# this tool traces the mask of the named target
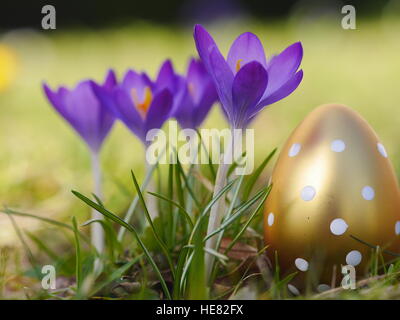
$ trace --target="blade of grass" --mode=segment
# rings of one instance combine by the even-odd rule
[[[94,193],[92,193],[92,195],[99,205],[103,206],[104,208],[104,205],[101,199]]]
[[[194,218],[194,214],[195,210],[193,204],[194,202],[189,192],[185,192],[185,209],[188,213],[189,211]],[[197,172],[193,169],[192,165],[188,172],[188,184],[189,182],[192,189],[196,189],[197,185],[197,182],[195,178],[194,179],[194,174]],[[186,190],[183,185],[182,189],[186,191]],[[177,170],[178,174],[179,172],[179,167]]]
[[[147,218],[149,224],[155,238],[163,252],[167,260],[170,267],[173,278],[175,275],[175,270],[174,265],[172,261],[172,259],[168,251],[168,249],[162,240],[159,236],[157,230],[156,230],[148,210],[142,193],[140,190],[138,183],[134,174],[132,170],[131,172],[132,178],[136,189],[139,196],[140,201],[144,210],[146,218]]]
[[[285,299],[287,296],[287,286],[292,279],[299,273],[297,271],[288,275],[283,279],[278,282],[277,285],[277,291],[281,293],[279,293],[280,295],[283,290],[284,296]]]
[[[80,243],[79,238],[79,233],[77,223],[75,216],[73,216],[72,219],[72,225],[74,233],[75,239],[75,247],[76,267],[76,281],[78,296],[79,296],[83,279],[82,278],[82,260]]]
[[[199,216],[193,228],[188,244],[191,244],[192,242],[193,237],[195,233],[198,230],[199,226],[203,221],[208,212],[214,204],[215,202],[219,200],[219,198],[223,196],[227,191],[231,189],[234,183],[236,183],[237,179],[235,179],[230,182],[223,188],[221,190],[214,198],[212,198],[203,210]]]
[[[110,283],[115,280],[119,278],[130,268],[136,263],[140,260],[139,259],[144,255],[142,254],[141,254],[137,256],[132,260],[126,263],[117,269],[112,272],[106,279],[98,284],[93,290],[91,294],[91,296],[98,292]]]
[[[223,222],[230,217],[234,209],[235,204],[237,201],[242,184],[244,180],[244,175],[242,175],[239,180],[238,184],[235,187],[235,189],[233,193],[233,196],[226,215],[224,218]],[[214,283],[213,282],[216,276],[218,261],[213,265],[210,277],[210,283]],[[223,237],[224,232],[224,228],[221,233],[218,236],[217,242],[216,245],[218,251]]]
[[[174,280],[173,289],[173,296],[174,300],[176,300],[182,298],[181,281],[184,267],[186,259],[187,259],[187,255],[190,249],[186,247],[183,247],[180,251],[177,264],[176,271],[176,275]]]
[[[175,171],[175,178],[176,194],[181,208],[178,208],[180,213],[180,219],[179,219],[181,222],[183,235],[186,237],[187,235],[187,222],[186,224],[187,217],[185,217],[185,213],[181,210],[185,208],[185,201],[184,192],[182,188],[182,184],[181,177],[179,171],[178,165],[176,163],[174,173]],[[179,156],[177,156],[177,162],[179,162]],[[187,216],[190,217],[189,213]]]
[[[226,255],[220,253],[213,249],[209,248],[204,248],[204,252],[205,251],[209,253],[218,259],[219,259],[220,263],[223,263],[221,264],[226,265],[226,261],[230,260],[229,259]]]
[[[40,239],[34,234],[30,232],[26,232],[27,236],[34,242],[39,250],[43,252],[50,258],[55,261],[59,259],[60,257],[52,250]]]
[[[243,204],[238,208],[234,215],[227,218],[229,219],[224,220],[219,229],[215,230],[214,234],[220,232],[220,236],[222,241],[222,236],[225,229],[230,225],[236,221],[242,214],[244,212],[260,199],[263,195],[269,192],[267,187],[266,189],[259,191],[254,197]],[[227,254],[238,240],[247,228],[248,226],[255,216],[251,217],[247,222],[242,230],[237,233],[237,235],[232,242],[230,250],[225,250],[225,254]],[[218,261],[213,265],[210,277],[210,283],[213,282],[217,275]],[[263,204],[265,200],[264,198],[259,205],[259,206]],[[230,247],[228,245],[227,249]],[[231,205],[233,206],[233,202]],[[219,241],[218,246],[219,247]]]
[[[106,238],[108,245],[108,249],[110,257],[110,258],[113,262],[115,259],[115,255],[114,251],[116,248],[120,254],[123,250],[122,245],[121,243],[117,241],[117,237],[116,233],[110,224],[105,221],[107,220],[91,219],[82,224],[81,226],[88,226],[92,224],[93,223],[100,223],[104,230],[106,237]]]
[[[137,194],[133,199],[125,215],[124,220],[124,221],[129,223],[131,220],[133,213],[134,212],[139,201],[139,197]],[[147,172],[141,187],[140,186],[140,190],[143,192],[146,188],[149,183],[152,176],[157,165],[158,164],[153,164]],[[124,237],[126,229],[122,227],[121,226],[118,232],[118,241],[122,241]]]
[[[229,299],[235,299],[235,296],[240,288],[241,285],[247,280],[253,277],[262,276],[262,273],[253,273],[242,277],[239,281],[235,286]]]
[[[173,200],[169,199],[162,195],[155,193],[151,192],[147,192],[150,194],[160,199],[170,203],[180,209],[181,212],[183,213],[184,217],[192,228],[193,228],[193,222],[189,214],[184,207],[183,207],[178,203]]]
[[[192,189],[187,177],[180,163],[178,162],[177,161],[177,166],[182,177],[185,183],[185,187],[193,200],[197,208],[200,208],[200,203],[195,195],[195,194]]]
[[[38,249],[46,254],[51,259],[56,262],[57,265],[60,266],[60,271],[63,271],[68,274],[73,273],[73,271],[69,266],[68,264],[65,264],[65,259],[61,258],[60,255],[55,252],[43,241],[33,233],[29,232],[26,232],[27,236],[35,243]]]
[[[21,231],[12,215],[8,215],[9,218],[23,247],[26,252],[30,263],[36,276],[39,281],[41,278],[41,274],[38,269],[39,264],[25,240]]]
[[[187,277],[189,270],[190,267],[193,260],[194,253],[193,250],[189,253],[191,254],[188,253],[185,265],[184,265],[180,282],[181,292],[184,292],[185,290],[185,286],[187,281]]]
[[[197,232],[194,239],[194,246],[192,262],[190,264],[188,284],[188,299],[193,300],[206,299],[207,297],[206,275],[205,271],[204,256],[204,249],[202,241],[202,236],[201,232]],[[204,223],[203,222],[199,229],[204,229],[203,227]]]
[[[109,253],[112,260],[113,262],[115,257],[114,253],[114,249],[117,249],[120,254],[123,250],[122,245],[122,243],[118,241],[116,232],[115,231],[112,225],[110,220],[107,218],[103,219],[99,219],[91,220],[96,222],[100,223],[106,235],[107,241],[108,239],[109,249]],[[93,195],[99,205],[104,206],[100,198],[98,198],[94,193]],[[89,224],[91,224],[89,219]]]
[[[242,205],[240,207],[236,212],[222,222],[219,228],[215,230],[211,233],[205,237],[204,241],[218,233],[219,233],[223,231],[230,225],[239,218],[240,218],[243,213],[261,198],[267,191],[266,190],[262,190],[258,193],[251,199]]]
[[[69,225],[68,224],[44,217],[39,216],[32,214],[16,211],[12,209],[6,208],[4,208],[4,212],[0,213],[7,214],[31,218],[39,220],[62,228],[68,229],[73,232],[73,228]],[[80,233],[80,237],[87,243],[90,244],[90,241],[88,237],[82,233]]]
[[[351,238],[371,248],[372,249],[376,249],[377,247],[378,246],[369,243],[353,235],[349,235]],[[396,253],[388,250],[383,250],[383,253],[387,253],[386,254],[398,257],[400,257],[400,253]]]
[[[262,276],[262,273],[250,274],[252,275],[247,276],[247,274],[249,271],[251,267],[256,261],[261,254],[266,250],[268,246],[266,246],[259,250],[256,255],[253,259],[251,263],[249,263],[242,275],[241,279],[239,281],[236,286],[235,286],[232,294],[231,297],[235,295],[239,288],[242,283],[251,276],[260,275]]]
[[[166,223],[167,229],[170,232],[167,232],[168,237],[167,238],[167,244],[169,244],[169,248],[173,248],[175,243],[176,227],[176,220],[174,216],[173,205],[169,202],[168,201],[167,206],[168,219]],[[167,195],[168,193],[168,198],[172,200],[173,199],[174,191],[174,186],[173,182],[174,174],[173,172],[174,166],[171,162],[169,165],[168,176],[168,188]]]
[[[143,193],[144,191],[148,185],[157,166],[158,166],[158,162],[161,157],[164,154],[165,150],[165,146],[160,153],[160,155],[158,156],[156,164],[151,165],[145,176],[143,183],[140,189]],[[138,195],[136,195],[134,199],[132,201],[125,215],[124,220],[125,222],[129,223],[131,220],[133,214],[138,203],[139,199]],[[122,242],[126,230],[124,227],[120,227],[119,231],[118,232],[118,241]]]
[[[105,208],[99,205],[83,195],[78,192],[73,190],[72,193],[77,197],[90,206],[111,220],[117,223],[125,228],[134,235],[135,238],[141,248],[149,261],[159,279],[165,295],[167,299],[171,299],[171,295],[164,279],[157,265],[153,259],[150,253],[139,236],[135,228],[130,224],[126,222]]]
[[[197,129],[195,129],[200,141],[202,147],[207,156],[208,160],[208,165],[212,178],[213,181],[215,181],[216,176],[216,172],[214,166],[213,168],[212,160],[210,155],[202,138],[200,131]]]
[[[257,180],[266,166],[270,161],[276,152],[278,148],[274,148],[272,151],[257,168],[254,172],[255,173],[251,174],[244,188],[243,195],[243,199],[247,200],[248,196],[249,196]]]
[[[246,151],[244,151],[241,155],[241,157],[237,160],[235,160],[229,168],[227,174],[228,177],[230,177],[233,172],[239,165],[240,161],[243,161],[241,160],[245,159],[246,155]]]
[[[73,229],[70,225],[54,220],[48,218],[35,215],[27,213],[19,212],[8,208],[4,208],[4,214],[10,214],[19,216],[28,217],[40,220],[54,225],[60,227],[66,228],[72,230],[74,230]]]
[[[259,204],[257,207],[250,216],[242,228],[235,237],[226,249],[224,253],[226,254],[232,249],[235,244],[240,238],[243,234],[251,222],[258,213],[263,206],[263,205],[269,194],[272,188],[272,185],[268,186],[266,191]]]

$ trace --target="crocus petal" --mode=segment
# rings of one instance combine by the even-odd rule
[[[195,102],[189,90],[187,89],[179,107],[174,111],[174,116],[178,121],[179,125],[183,128],[192,128],[194,129],[199,127],[206,117],[212,106],[216,102],[217,98],[217,94],[213,82],[209,80],[203,91],[200,101]]]
[[[236,73],[240,67],[252,61],[258,61],[266,70],[267,66],[266,59],[264,49],[258,37],[252,33],[246,32],[241,35],[235,40],[230,49],[227,57],[227,61],[233,73]]]
[[[131,93],[132,89],[135,89],[136,95],[141,102],[144,98],[144,94],[146,86],[152,90],[153,84],[149,78],[144,74],[139,74],[133,70],[128,70],[125,75],[122,82],[121,86],[127,91]]]
[[[43,83],[43,89],[47,97],[50,102],[55,108],[66,120],[70,122],[70,118],[68,113],[66,112],[62,97],[60,93],[60,92],[65,91],[69,92],[68,91],[67,89],[63,88],[64,90],[61,91],[61,87],[58,92],[56,92],[52,91],[50,87],[45,83]]]
[[[276,91],[266,98],[261,100],[258,104],[257,107],[252,110],[249,110],[252,117],[255,114],[265,106],[272,104],[286,97],[292,93],[298,86],[302,80],[303,76],[303,71],[299,70],[294,76]]]
[[[182,77],[183,83],[183,90],[181,90],[180,95],[176,94],[174,98],[174,108],[172,112],[174,117],[178,120],[179,125],[183,128],[198,128],[207,115],[214,102],[217,100],[217,95],[214,83],[210,75],[205,68],[203,63],[201,61],[192,58],[190,61],[187,69],[186,78]],[[177,95],[181,97],[177,100]]]
[[[267,88],[264,94],[263,99],[267,98],[270,95],[277,90],[287,82],[295,73],[299,67],[303,56],[303,51],[301,43],[298,42],[291,45],[278,55],[274,57],[267,69],[270,81]]]
[[[194,38],[197,50],[201,59],[203,62],[205,67],[210,74],[211,72],[211,66],[210,57],[211,51],[214,47],[218,47],[217,46],[215,42],[211,36],[206,30],[205,28],[198,24],[197,24],[194,29]]]
[[[196,25],[194,29],[194,37],[198,53],[207,71],[212,77],[225,114],[228,116],[228,119],[231,123],[232,111],[232,85],[234,76],[232,71],[219,50],[215,42],[208,32],[200,25]]]
[[[117,79],[115,73],[111,68],[107,73],[106,77],[103,84],[103,87],[108,90],[112,90],[117,84]]]
[[[113,95],[115,102],[115,113],[118,118],[136,135],[142,140],[144,139],[143,134],[144,121],[138,112],[132,101],[132,99],[129,95],[127,91],[122,88],[116,88],[113,93]]]
[[[71,119],[71,123],[88,144],[92,150],[97,151],[99,149],[103,139],[106,135],[111,127],[109,128],[102,128],[101,124],[102,118],[102,107],[92,90],[90,81],[83,81],[77,85],[77,86],[70,94],[65,96],[64,100],[65,108]],[[106,133],[102,131],[106,129]]]
[[[148,112],[146,116],[144,128],[144,136],[146,136],[147,132],[152,129],[157,129],[161,128],[164,123],[170,116],[173,101],[173,97],[171,93],[168,89],[164,89],[157,94],[156,94],[149,108]]]
[[[223,107],[228,115],[232,115],[233,110],[232,107],[232,87],[234,76],[229,66],[216,46],[211,50],[210,59],[212,76],[215,84],[218,95]]]
[[[102,107],[93,92],[89,81],[80,82],[75,89],[71,90],[64,88],[60,88],[57,93],[54,92],[44,83],[44,90],[49,100],[62,117],[71,125],[93,151],[97,152],[100,148],[103,140],[110,130],[113,123],[113,117],[103,117],[102,112],[103,112]]]
[[[125,74],[121,83],[122,87],[129,89],[130,88],[138,86],[143,86],[143,81],[140,75],[135,71],[130,69]]]
[[[196,107],[189,91],[188,88],[186,88],[180,103],[177,108],[174,108],[173,112],[173,116],[175,117],[179,124],[181,128],[194,128],[196,127],[195,120],[195,109]]]
[[[204,90],[204,92],[202,98],[195,109],[194,110],[194,124],[193,122],[194,128],[195,128],[199,127],[206,117],[214,103],[216,102],[217,98],[217,93],[214,84],[210,81]]]
[[[246,125],[247,117],[247,110],[257,105],[264,92],[268,82],[268,74],[262,64],[256,61],[253,61],[243,66],[236,75],[234,79],[232,89],[234,113],[234,121],[233,123],[236,128],[240,128]]]
[[[95,92],[95,88],[102,92],[111,92],[117,82],[114,71],[110,70],[105,79],[103,85],[97,85],[93,80],[86,80],[79,83],[74,89],[69,90],[61,86],[57,92],[52,91],[46,84],[43,84],[44,91],[49,100],[56,110],[75,130],[83,139],[92,151],[97,152],[100,150],[102,144],[112,127],[115,120],[113,113],[104,105],[102,101]]]
[[[166,60],[162,65],[159,72],[155,84],[156,82],[156,87],[160,89],[161,90],[165,88],[173,89],[172,86],[173,86],[175,81],[176,81],[175,77],[176,77],[173,67],[172,63],[170,60]]]
[[[89,81],[89,85],[93,94],[97,99],[100,105],[100,125],[99,123],[100,128],[101,142],[105,139],[112,127],[115,121],[115,117],[113,112],[106,107],[98,98],[95,94],[93,90],[93,85],[90,83],[93,81]],[[115,73],[111,68],[107,74],[103,83],[104,91],[111,92],[115,88],[118,83]]]
[[[103,106],[108,109],[109,112],[113,114],[117,117],[117,112],[115,102],[112,95],[112,89],[105,89],[106,85],[102,86],[93,81],[90,81],[91,86],[93,91],[97,98]]]
[[[158,94],[159,92],[167,88],[174,96],[174,101],[173,103],[175,108],[178,106],[183,97],[185,86],[186,88],[186,83],[185,79],[181,76],[175,73],[172,62],[170,60],[166,60],[162,65],[158,74],[157,78],[153,92],[154,95]]]
[[[203,92],[211,79],[211,76],[209,75],[202,62],[192,58],[189,64],[186,77],[188,87],[191,87],[191,94],[193,98],[195,104],[199,102],[203,95]]]
[[[170,112],[172,113],[179,108],[179,106],[183,104],[183,100],[185,97],[185,92],[187,89],[187,83],[186,79],[182,76],[177,75],[175,81],[176,81],[174,90],[173,90],[169,92],[174,93],[173,96],[173,111]]]
[[[99,147],[104,140],[107,136],[111,129],[115,121],[115,117],[113,113],[109,112],[106,108],[107,107],[101,106],[102,109],[99,115],[100,120],[99,125],[99,131],[100,143]]]

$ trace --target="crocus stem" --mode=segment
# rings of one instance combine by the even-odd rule
[[[227,160],[232,152],[233,144],[233,135],[232,137],[232,141],[229,143],[224,155],[222,155],[219,167],[217,172],[215,184],[213,192],[213,198],[215,198],[225,186],[227,181],[227,175],[230,164]],[[210,234],[220,226],[225,206],[225,196],[223,195],[215,202],[211,209],[209,219],[207,231],[207,235]],[[214,262],[215,257],[212,255],[206,252],[205,255],[206,275],[209,280],[211,273]],[[206,241],[205,248],[208,249],[216,250],[217,239],[219,238],[215,235],[211,237]]]
[[[149,192],[156,193],[157,191],[156,185],[154,180],[154,176],[152,176],[149,180],[147,185],[146,202],[147,208],[151,217],[153,221],[153,219],[159,216],[158,210],[157,199],[156,197],[148,193]],[[150,170],[152,166],[147,161],[147,159],[145,159],[146,167],[146,173]]]
[[[191,145],[190,149],[191,151],[191,158],[188,173],[188,180],[190,185],[192,189],[196,193],[198,190],[198,186],[195,182],[196,180],[195,175],[199,173],[200,173],[199,157],[201,146],[201,140],[199,139],[199,135],[196,131],[196,133],[190,137],[190,141]],[[192,216],[193,216],[193,212],[192,208],[193,204],[193,200],[190,194],[188,193],[187,195],[186,208],[189,213],[192,212]],[[193,152],[192,154],[192,150],[196,150]]]
[[[98,152],[92,152],[91,155],[92,163],[92,167],[94,186],[94,193],[100,200],[103,197],[102,192],[102,177],[99,156]],[[100,223],[91,223],[91,243],[100,255],[104,251],[104,231]],[[98,220],[103,218],[102,214],[93,209],[92,214],[92,219]],[[97,260],[95,262],[95,271],[98,271],[101,263]]]

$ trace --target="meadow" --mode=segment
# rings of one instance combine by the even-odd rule
[[[99,30],[76,29],[51,31],[20,30],[3,33],[0,43],[13,55],[14,72],[0,93],[0,205],[18,211],[52,219],[71,225],[71,216],[75,216],[79,225],[88,220],[90,208],[72,194],[70,190],[76,190],[88,196],[92,192],[90,161],[86,148],[67,124],[54,111],[45,98],[41,87],[43,80],[53,87],[64,84],[70,87],[84,78],[102,79],[109,68],[113,68],[121,78],[127,68],[146,70],[153,76],[165,58],[170,58],[178,71],[183,72],[190,56],[197,56],[190,25],[184,28],[151,25],[145,22]],[[290,20],[286,22],[240,21],[209,28],[225,54],[236,35],[246,31],[253,31],[262,41],[269,57],[294,42],[301,41],[304,49],[304,56],[301,67],[304,71],[304,78],[299,88],[287,98],[264,110],[254,123],[256,147],[256,166],[260,164],[275,147],[279,150],[296,125],[314,108],[324,103],[342,103],[355,109],[369,122],[385,145],[398,177],[400,177],[400,154],[399,135],[400,121],[398,79],[400,68],[398,32],[400,20],[378,19],[358,21],[357,30],[344,30],[336,20],[304,21]],[[31,264],[35,261],[51,263],[58,256],[57,264],[61,265],[65,287],[73,286],[75,254],[74,235],[64,228],[28,217],[13,216],[15,225],[5,213],[0,215],[0,245],[2,249],[3,273],[10,283],[0,283],[0,296],[7,298],[41,297],[35,289],[23,295],[21,287],[38,287]],[[102,150],[101,161],[104,172],[104,206],[120,216],[126,211],[135,193],[130,170],[134,172],[139,182],[144,178],[144,155],[139,141],[120,123],[116,123]],[[204,127],[223,128],[227,126],[219,105],[215,105]],[[158,289],[146,291],[123,287],[124,292],[137,298],[154,298]],[[260,175],[257,184],[261,186],[267,184],[276,155]],[[254,230],[262,235],[261,219],[255,219],[251,225]],[[382,284],[378,283],[373,297],[381,295]],[[161,173],[167,178],[169,167],[165,165]],[[191,292],[192,297],[203,296],[204,292]],[[128,247],[135,241],[130,238],[123,244]],[[219,284],[222,297],[225,284]],[[260,298],[281,297],[267,294]],[[253,297],[252,293],[242,292],[243,295]],[[89,230],[80,226],[83,234]],[[244,279],[236,279],[238,284]],[[21,234],[25,241],[21,243]]]

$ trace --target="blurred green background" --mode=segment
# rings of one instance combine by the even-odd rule
[[[142,19],[96,29],[86,27],[66,28],[58,27],[56,31],[47,31],[36,28],[23,28],[4,30],[0,33],[0,204],[23,211],[63,220],[76,214],[83,223],[90,210],[70,193],[71,188],[88,195],[91,191],[90,158],[85,146],[65,121],[56,114],[43,95],[41,84],[45,80],[52,88],[62,84],[72,87],[83,78],[102,79],[109,68],[115,69],[120,78],[127,68],[145,70],[154,75],[165,58],[171,58],[177,70],[183,72],[190,56],[197,56],[192,36],[193,23],[173,24],[160,24]],[[297,91],[287,98],[264,110],[253,125],[255,130],[257,162],[261,161],[274,147],[280,148],[296,125],[312,110],[319,105],[332,102],[345,104],[357,110],[371,125],[384,143],[398,175],[400,174],[400,104],[400,63],[399,18],[390,7],[375,17],[357,15],[357,30],[344,30],[341,26],[341,11],[325,11],[311,16],[298,9],[283,19],[263,19],[248,15],[237,16],[233,19],[226,18],[206,23],[207,27],[225,54],[233,40],[242,32],[251,31],[257,34],[264,44],[268,57],[281,51],[293,42],[301,41],[304,49],[304,58],[301,67],[304,71],[304,79]],[[131,199],[132,188],[129,170],[133,169],[142,179],[144,168],[144,156],[141,144],[121,123],[117,123],[102,150],[102,162],[104,169],[104,191],[106,204],[116,212],[124,212]],[[15,235],[6,216],[0,215],[0,246],[15,241]],[[223,128],[227,125],[221,114],[219,105],[215,105],[211,115],[203,126]],[[32,220],[18,219],[23,229],[32,230],[44,226]]]

